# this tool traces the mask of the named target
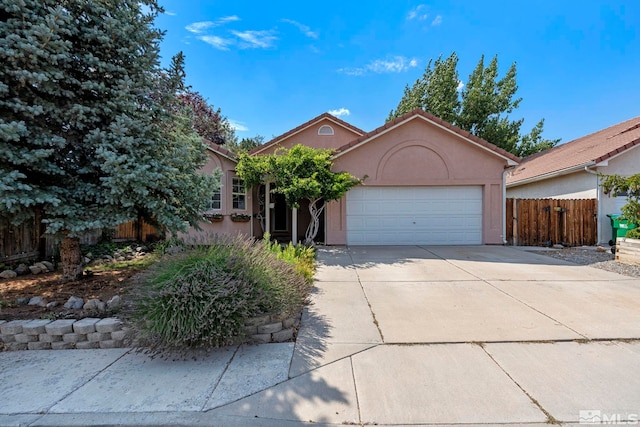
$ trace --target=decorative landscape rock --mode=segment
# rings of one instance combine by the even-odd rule
[[[35,265],[33,265],[28,267],[32,275],[33,273],[34,275],[42,273],[42,269],[39,267]]]
[[[33,306],[39,306],[43,303],[44,299],[42,297],[36,296],[38,297],[33,297],[29,300],[28,305]],[[46,306],[46,301],[45,304]]]
[[[9,279],[14,278],[18,275],[15,271],[11,270],[5,270],[0,273],[0,277],[5,279]]]
[[[40,268],[41,270],[41,272],[45,272],[52,271],[53,267],[51,264],[52,269],[50,270],[48,266],[43,263],[45,262],[39,262],[34,264],[35,266]]]
[[[122,303],[121,298],[119,295],[115,295],[107,301],[106,305],[108,309],[113,310],[115,310],[121,307]]]
[[[83,309],[88,311],[92,311],[103,312],[106,310],[106,304],[100,300],[98,299],[90,299],[84,304]]]
[[[48,271],[53,272],[55,269],[54,265],[51,262],[47,261],[42,261],[40,264],[44,265],[47,269]]]
[[[27,305],[28,305],[29,302],[31,298],[29,297],[19,297],[17,298],[16,299],[16,305],[20,306]]]
[[[73,296],[72,295],[64,305],[64,308],[69,309],[78,310],[83,308],[84,304],[84,300],[81,298]]]
[[[17,274],[18,275],[25,275],[29,273],[30,271],[27,265],[25,264],[19,264],[14,270]]]
[[[47,309],[51,309],[56,307],[60,304],[59,303],[58,301],[53,301],[48,303],[47,302],[46,307]]]

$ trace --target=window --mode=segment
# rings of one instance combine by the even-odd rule
[[[232,182],[232,208],[235,209],[242,209],[242,210],[246,209],[246,192],[244,182],[242,179],[233,177]]]
[[[322,125],[318,130],[318,135],[334,135],[334,131],[332,127],[328,125]]]
[[[219,189],[213,193],[210,203],[209,209],[212,210],[220,210],[221,208],[221,190]]]

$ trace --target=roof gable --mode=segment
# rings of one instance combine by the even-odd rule
[[[623,122],[557,146],[525,158],[519,166],[507,176],[507,184],[512,186],[545,179],[549,177],[582,169],[587,166],[596,165],[620,154],[640,144],[640,117],[636,117]]]
[[[252,155],[259,154],[275,145],[283,143],[286,140],[298,134],[323,121],[328,121],[335,125],[339,126],[356,136],[364,135],[364,131],[332,115],[328,113],[324,113],[318,116],[275,138],[260,146],[255,148],[248,153]]]
[[[204,139],[205,144],[209,150],[214,152],[236,163],[239,162],[238,161],[234,153],[227,149],[211,141]]]
[[[335,157],[339,157],[364,145],[382,135],[412,120],[423,120],[436,126],[486,151],[507,161],[508,164],[512,166],[518,164],[521,159],[501,148],[463,130],[437,117],[420,109],[416,109],[391,121],[339,148]]]

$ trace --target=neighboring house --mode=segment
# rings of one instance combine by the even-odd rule
[[[464,244],[504,244],[504,230],[505,172],[520,162],[517,157],[434,116],[417,109],[367,133],[327,113],[313,119],[253,150],[250,155],[274,153],[280,148],[289,148],[298,144],[334,150],[334,170],[347,171],[359,178],[364,178],[364,184],[351,189],[342,199],[328,203],[317,240],[330,245],[392,245],[418,244],[433,245]],[[224,176],[219,197],[221,202],[214,206],[221,214],[246,213],[254,219],[249,223],[233,223],[226,216],[222,222],[202,225],[205,231],[224,232],[238,232],[259,237],[266,231],[276,238],[297,241],[302,237],[309,222],[307,207],[303,203],[298,210],[287,208],[282,197],[273,192],[270,185],[263,185],[241,194],[238,180],[233,171],[235,160],[231,153],[212,145],[207,172],[220,166]],[[245,201],[245,210],[235,203],[240,198]]]
[[[620,213],[620,209],[627,201],[623,194],[618,197],[605,195],[599,185],[600,180],[598,174],[616,174],[627,176],[640,173],[640,116],[525,158],[507,177],[507,197],[524,199],[539,198],[574,199],[597,199],[598,242],[603,243],[611,240],[611,226],[607,214]]]

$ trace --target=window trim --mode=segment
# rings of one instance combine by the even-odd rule
[[[215,191],[214,191],[210,199],[210,203],[208,209],[208,210],[217,211],[221,211],[222,209],[222,198],[223,200],[222,193],[222,188],[221,186]],[[214,207],[215,195],[218,195],[218,199],[217,201],[219,205],[219,207]]]
[[[247,211],[247,190],[244,182],[245,181],[238,177],[232,177],[231,193],[232,203],[232,210],[238,210]],[[243,203],[244,207],[237,207],[236,202],[239,202],[241,196]],[[237,192],[236,189],[240,184],[242,187],[242,192]]]
[[[334,130],[332,126],[326,124],[319,127],[317,132],[319,136],[333,136],[334,134]],[[328,128],[328,131],[323,132],[323,130],[327,130]]]

